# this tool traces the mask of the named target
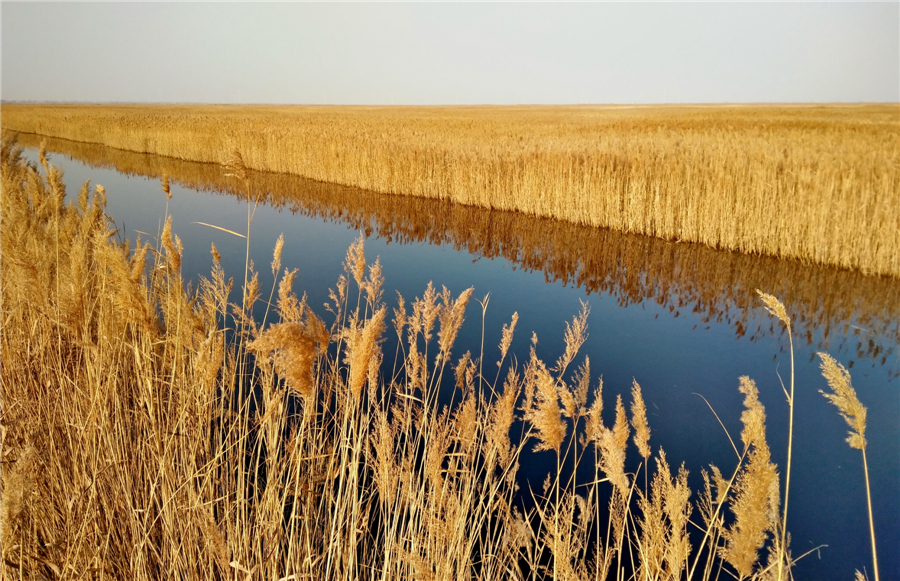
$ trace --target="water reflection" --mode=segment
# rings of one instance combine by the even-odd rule
[[[484,258],[501,257],[526,270],[543,272],[547,280],[583,287],[588,293],[607,292],[623,306],[650,300],[664,306],[676,318],[686,309],[698,314],[703,323],[729,324],[737,337],[760,338],[784,331],[760,310],[755,294],[757,287],[780,298],[789,310],[799,338],[817,350],[846,353],[849,365],[886,366],[890,378],[900,377],[900,280],[786,260],[719,251],[703,245],[672,242],[512,213],[462,206],[438,200],[388,195],[281,174],[254,172],[250,176],[251,192],[272,206],[308,216],[344,222],[369,234],[374,232],[390,241],[442,243]],[[23,146],[38,147],[43,139],[48,149],[96,167],[111,168],[125,174],[159,178],[165,174],[174,182],[193,189],[243,196],[234,180],[226,178],[220,166],[117,150],[97,145],[23,134],[18,139]]]

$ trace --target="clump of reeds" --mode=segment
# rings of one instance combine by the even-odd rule
[[[95,578],[450,579],[607,579],[718,578],[723,570],[739,578],[771,574],[775,558],[786,566],[777,476],[765,439],[764,414],[754,383],[744,377],[743,451],[729,480],[716,469],[695,506],[683,466],[674,474],[662,449],[651,447],[644,397],[636,380],[631,387],[631,420],[623,397],[617,394],[612,424],[604,423],[602,380],[594,386],[588,359],[575,366],[587,334],[588,305],[568,324],[559,358],[549,367],[533,351],[522,369],[509,354],[518,316],[501,331],[497,375],[485,378],[484,353],[465,353],[452,363],[452,350],[472,294],[432,287],[408,304],[401,296],[389,325],[379,261],[367,265],[362,238],[352,246],[326,315],[319,317],[293,290],[297,271],[284,270],[268,295],[274,321],[253,319],[249,312],[264,295],[249,263],[237,303],[213,246],[213,270],[193,294],[186,291],[179,271],[181,246],[169,223],[155,244],[113,244],[103,189],[85,186],[74,203],[67,203],[59,172],[41,155],[42,167],[26,164],[11,142],[2,145],[2,260],[0,264],[3,459],[0,543],[3,576],[34,579],[89,574]],[[557,460],[542,489],[519,490],[519,466],[532,441],[537,452],[552,451]],[[837,383],[834,400],[854,422],[855,443],[865,442],[854,394]],[[384,337],[391,325],[396,336],[397,364],[382,365]],[[701,542],[695,546],[687,532],[696,506],[703,517]],[[281,271],[281,242],[276,244],[272,273]],[[586,461],[594,474],[586,483],[577,478]],[[770,562],[761,565],[758,553],[768,545]],[[728,526],[723,515],[729,506],[734,516]]]

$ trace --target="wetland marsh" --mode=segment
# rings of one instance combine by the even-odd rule
[[[710,405],[736,442],[745,394],[738,393],[738,377],[749,375],[759,387],[759,400],[765,405],[768,444],[782,477],[787,445],[788,408],[780,381],[789,374],[790,354],[784,327],[764,310],[757,288],[781,298],[793,322],[797,399],[789,529],[794,556],[828,544],[802,559],[793,570],[797,578],[848,578],[871,561],[860,455],[844,443],[846,428],[836,410],[818,393],[828,387],[819,369],[818,351],[827,351],[849,367],[859,397],[868,408],[869,468],[880,566],[885,579],[898,571],[898,280],[798,261],[725,252],[701,244],[677,243],[500,210],[486,210],[433,199],[389,195],[244,168],[241,181],[217,164],[202,164],[63,140],[46,139],[50,162],[63,168],[66,188],[71,201],[86,180],[104,185],[108,212],[116,220],[113,241],[141,238],[158,251],[149,299],[168,297],[159,306],[164,334],[172,335],[174,320],[192,321],[190,295],[180,295],[170,284],[190,284],[194,290],[217,267],[209,244],[215,244],[219,265],[236,280],[228,299],[258,319],[273,318],[266,299],[284,277],[267,267],[283,233],[279,262],[297,272],[292,291],[305,294],[309,308],[293,313],[300,337],[312,337],[316,319],[342,337],[314,368],[322,397],[337,397],[310,417],[308,400],[270,374],[291,377],[277,353],[253,351],[264,360],[250,408],[221,395],[242,387],[228,378],[240,369],[223,351],[206,354],[223,362],[215,374],[192,386],[190,363],[211,348],[222,324],[247,341],[261,341],[265,328],[225,309],[222,296],[200,299],[212,319],[159,353],[147,345],[147,360],[162,367],[148,376],[160,382],[159,393],[135,395],[149,415],[137,424],[164,448],[145,452],[160,469],[148,469],[134,484],[157,515],[152,523],[135,516],[129,534],[156,544],[180,535],[202,549],[183,564],[168,564],[175,554],[138,552],[151,570],[210,572],[244,569],[277,576],[300,570],[333,576],[446,578],[466,570],[486,578],[516,570],[523,576],[597,577],[608,554],[611,569],[626,572],[647,565],[633,550],[662,542],[642,535],[649,508],[632,508],[619,552],[607,539],[605,505],[617,495],[596,485],[594,452],[580,457],[593,440],[583,430],[601,376],[610,431],[618,415],[613,404],[620,393],[628,403],[634,382],[640,384],[655,457],[661,445],[673,469],[683,461],[696,504],[704,484],[699,471],[714,462],[728,474],[738,458]],[[560,461],[553,452],[532,452],[533,442],[547,437],[516,417],[533,413],[512,389],[544,376],[539,361],[555,361],[567,352],[566,321],[577,329],[583,300],[590,307],[585,340],[575,359],[558,366],[558,390],[578,392],[576,368],[590,358],[587,380],[591,396],[569,417]],[[423,359],[426,373],[410,371],[415,348],[405,332],[394,333],[398,294],[444,306],[440,330],[455,326],[451,313],[466,314],[441,374],[441,349]],[[235,436],[206,427],[199,429],[225,456],[184,448],[166,426],[197,427],[196,421],[234,422]],[[662,519],[672,544],[686,534],[696,551],[704,527],[684,524],[673,513]],[[265,475],[214,482],[244,461],[223,451],[239,448]],[[636,494],[645,487],[644,459],[631,446],[624,467]],[[378,255],[380,272],[361,277],[348,250],[363,236],[366,263]],[[222,230],[248,234],[249,258],[256,265],[255,302],[241,288],[248,240]],[[366,404],[341,404],[343,380],[349,388],[368,373]],[[99,359],[123,365],[117,342],[141,344],[140,336],[109,340],[114,358],[92,334]],[[462,414],[472,412],[476,431],[469,435],[484,444],[475,453],[466,448]],[[77,373],[97,365],[91,349],[54,365],[74,365]],[[26,157],[39,166],[36,145],[44,138],[21,135]],[[383,305],[365,298],[382,276]],[[329,437],[372,443],[355,447],[332,447]],[[516,333],[506,341],[500,329],[517,313]],[[451,292],[442,299],[423,294],[430,283]],[[569,515],[569,523],[589,523],[560,534],[559,517]],[[441,527],[479,531],[473,538],[449,535]],[[330,483],[317,499],[309,493],[314,479]],[[363,338],[379,327],[385,340],[376,347]],[[186,465],[167,475],[161,463],[177,458]],[[560,474],[544,496],[539,490],[546,474]],[[695,554],[660,568],[696,565]],[[291,314],[287,295],[277,303],[281,318]],[[64,554],[76,561],[89,555],[87,546]],[[147,482],[162,481],[170,492],[147,491]],[[331,523],[330,531],[314,531],[310,519]],[[716,576],[714,568],[691,570],[695,578]],[[205,513],[204,504],[224,493],[238,502],[218,500]],[[110,466],[95,449],[93,461],[97,470]],[[506,444],[496,428],[509,415]],[[443,404],[459,405],[451,416],[439,415]],[[533,439],[520,448],[515,440],[525,430]],[[467,306],[454,298],[474,286]],[[450,373],[467,350],[474,359]],[[492,553],[496,547],[518,547],[503,557]],[[158,503],[170,493],[181,508]],[[404,395],[398,408],[386,386]],[[391,456],[402,477],[389,478]],[[208,459],[199,463],[179,454],[200,454]],[[488,505],[466,505],[475,498],[489,498]],[[164,370],[185,367],[184,379]],[[389,513],[403,514],[404,522],[386,520]],[[530,361],[531,332],[539,336]],[[54,352],[54,326],[45,334]],[[171,199],[160,189],[165,174]],[[298,542],[311,552],[292,553]],[[589,439],[571,438],[572,427]],[[311,439],[299,447],[298,433]],[[3,402],[18,401],[8,390]],[[680,491],[676,476],[667,486]]]

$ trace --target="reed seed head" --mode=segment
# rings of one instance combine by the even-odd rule
[[[449,291],[444,286],[443,299],[443,305],[438,316],[440,326],[438,334],[438,343],[440,352],[438,358],[441,363],[449,360],[452,346],[464,321],[465,309],[474,290],[473,286],[462,292],[456,300],[452,301]]]
[[[380,304],[382,300],[383,292],[382,288],[384,281],[382,274],[382,268],[380,262],[380,257],[376,257],[375,263],[369,266],[369,273],[368,277],[364,283],[364,287],[366,294],[366,300],[370,309],[374,311]]]
[[[627,447],[627,443],[630,434],[629,425],[625,409],[621,395],[617,395],[616,408],[616,418],[613,430],[617,447],[624,451]]]
[[[358,400],[364,385],[370,374],[370,363],[375,356],[380,355],[376,351],[380,337],[384,329],[384,319],[386,312],[386,308],[382,306],[365,324],[361,329],[357,327],[351,330],[348,336],[348,354],[347,358],[350,368],[349,389],[354,400]]]
[[[171,227],[172,217],[168,215],[161,235],[162,245],[166,252],[166,259],[172,271],[176,273],[180,271],[181,261],[181,244],[177,236],[173,237]]]
[[[782,302],[773,296],[765,293],[757,289],[757,292],[764,304],[767,311],[772,315],[781,321],[790,329],[791,321]]]
[[[221,263],[221,256],[218,251],[214,243],[211,243],[211,253],[213,260],[214,266],[219,266]]]
[[[313,375],[313,366],[320,350],[327,346],[327,332],[324,323],[308,310],[305,314],[305,320],[280,323],[271,326],[247,345],[248,350],[256,353],[263,360],[274,364],[276,373],[283,379],[291,391],[305,400],[310,400],[315,390],[315,381]]]
[[[278,238],[275,245],[273,255],[273,260],[271,264],[271,270],[274,277],[280,269],[281,265],[281,258],[284,245],[284,236],[282,232]]]
[[[636,380],[633,380],[632,393],[632,404],[631,408],[632,416],[632,425],[635,430],[634,441],[641,455],[645,461],[651,456],[651,450],[649,446],[650,430],[646,416],[646,407],[642,396],[641,389]]]
[[[864,450],[866,446],[865,436],[867,408],[861,404],[851,383],[851,378],[847,369],[828,354],[823,352],[817,353],[821,360],[820,367],[823,375],[832,391],[828,393],[820,391],[828,400],[838,408],[840,414],[851,428],[847,441],[852,448]]]
[[[550,374],[543,362],[536,360],[532,350],[532,364],[530,370],[533,375],[526,383],[532,385],[534,390],[533,405],[525,410],[525,419],[530,421],[537,432],[537,443],[534,448],[535,451],[553,451],[558,453],[565,438],[567,426],[561,418],[561,410],[559,406],[559,396],[555,380]],[[528,390],[526,390],[526,404],[528,399]]]
[[[517,312],[514,312],[509,325],[504,325],[502,329],[502,336],[500,344],[501,357],[500,358],[501,362],[506,357],[512,341],[515,328],[519,317]],[[501,363],[498,360],[498,367]]]
[[[621,395],[617,395],[616,420],[613,429],[602,427],[602,423],[592,429],[599,430],[599,438],[593,439],[600,452],[600,468],[609,480],[623,497],[627,496],[630,485],[629,479],[624,470],[626,457],[627,442],[629,437],[629,431],[627,418]]]
[[[587,302],[581,301],[581,312],[573,320],[571,324],[566,323],[566,330],[564,335],[566,347],[564,354],[560,357],[556,364],[555,371],[561,375],[574,358],[588,336],[587,331],[587,318],[590,312],[590,308]]]
[[[758,390],[754,381],[747,376],[740,376],[739,381],[739,392],[745,395],[744,403],[745,409],[742,413],[741,420],[744,426],[740,437],[746,449],[755,446],[759,447],[766,446],[765,427],[765,410],[758,398]]]
[[[508,372],[504,385],[502,394],[494,403],[491,409],[488,431],[488,440],[490,449],[496,450],[498,462],[501,467],[505,468],[510,458],[511,450],[509,435],[509,431],[514,419],[515,404],[519,393],[520,380],[515,370],[511,367]]]
[[[603,404],[603,381],[602,376],[599,379],[598,385],[594,392],[594,401],[588,411],[586,420],[585,433],[588,441],[599,442],[603,431],[605,429],[602,418]]]
[[[345,270],[356,282],[359,288],[362,289],[366,265],[365,261],[364,246],[364,237],[361,232],[359,236],[349,247],[344,265]]]
[[[754,382],[745,376],[740,378],[740,390],[745,396],[745,410],[741,419],[744,425],[742,436],[749,459],[737,477],[734,487],[734,495],[731,505],[735,518],[732,526],[722,532],[727,544],[720,549],[721,556],[734,567],[742,579],[750,576],[759,557],[759,552],[766,542],[768,533],[776,530],[778,526],[778,477],[775,465],[770,462],[770,453],[765,434],[765,410],[758,398],[758,391]],[[717,480],[722,477],[716,471],[717,487],[721,487]]]

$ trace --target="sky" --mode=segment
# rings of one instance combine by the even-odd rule
[[[2,67],[0,97],[7,101],[145,102],[333,104],[573,104],[804,102],[900,102],[900,3],[144,3],[23,3],[0,2],[2,26]]]

